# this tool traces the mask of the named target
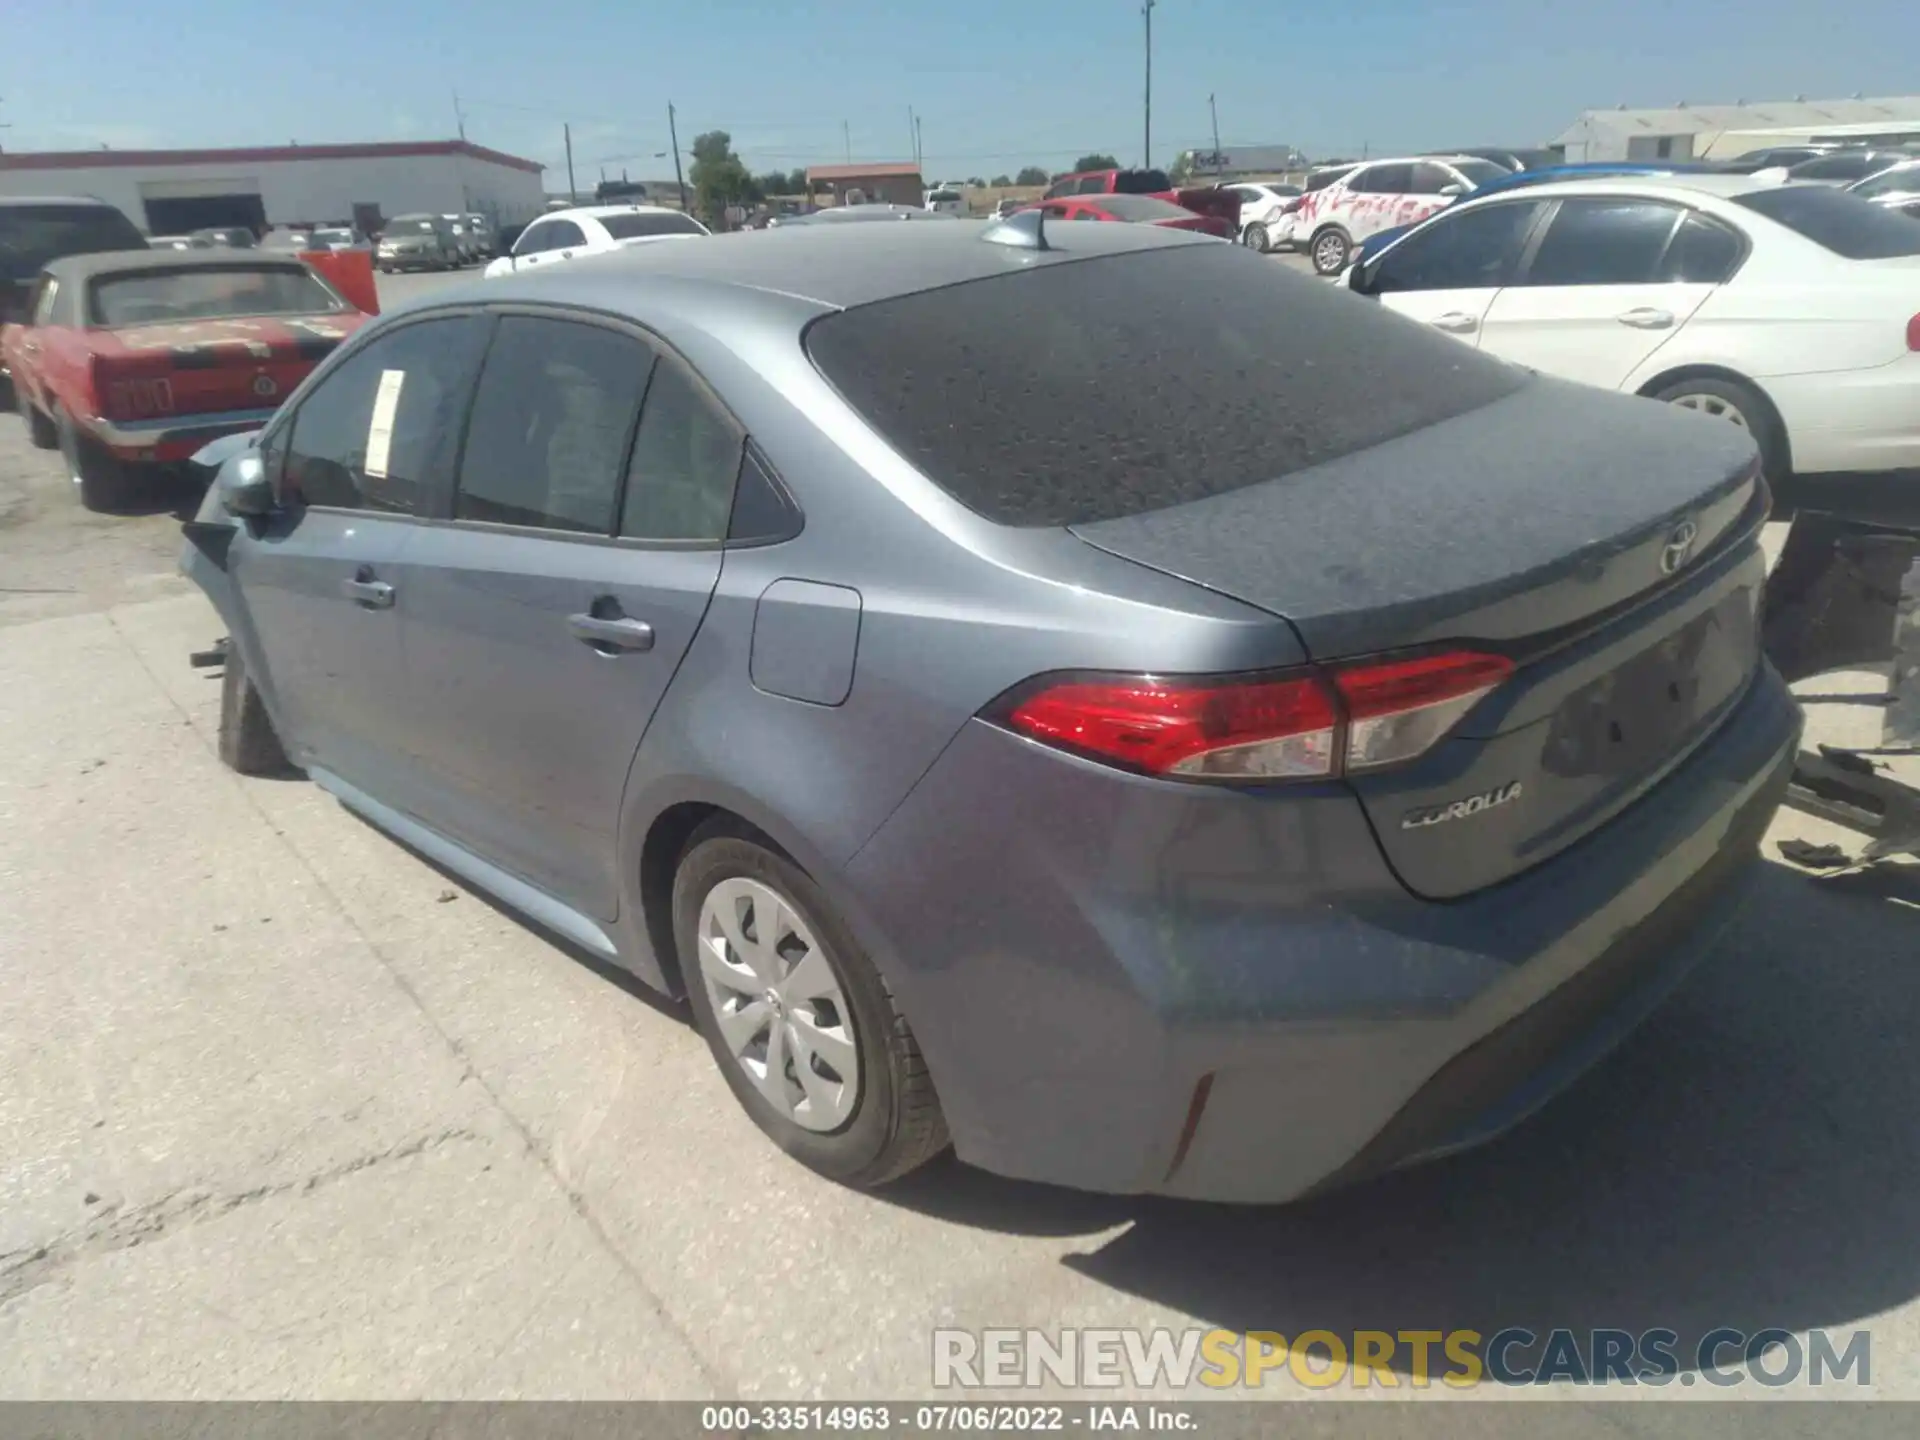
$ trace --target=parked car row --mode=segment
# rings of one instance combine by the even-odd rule
[[[1766,501],[1754,431],[1533,373],[1217,239],[1167,224],[1083,224],[1052,245],[1039,215],[996,223],[803,224],[694,244],[626,243],[589,263],[522,269],[370,321],[327,358],[260,429],[202,452],[215,476],[183,557],[228,630],[219,753],[247,773],[296,766],[358,813],[484,892],[689,1005],[728,1086],[773,1144],[839,1181],[875,1186],[953,1147],[988,1170],[1086,1189],[1277,1201],[1490,1138],[1572,1082],[1699,958],[1740,899],[1795,752],[1799,716],[1756,635]],[[1689,277],[1726,258],[1730,227],[1686,251]],[[1113,190],[1054,198],[1108,209],[1149,198]],[[1435,221],[1548,202],[1543,188]]]
[[[449,271],[492,260],[497,250],[492,227],[484,215],[472,214],[436,214],[424,212],[399,216],[385,224],[374,251],[376,267],[383,273],[423,270]]]

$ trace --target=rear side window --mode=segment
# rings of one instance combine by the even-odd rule
[[[1104,173],[1088,176],[1080,181],[1074,193],[1079,194],[1103,194],[1108,193],[1109,186],[1107,177]]]
[[[1675,206],[1636,199],[1578,198],[1562,201],[1538,247],[1522,283],[1531,286],[1564,286],[1657,283],[1663,255],[1682,212]]]
[[[703,227],[691,217],[680,213],[640,213],[602,217],[600,222],[612,239],[620,240],[668,235],[702,235],[706,233]]]
[[[1716,284],[1726,281],[1737,267],[1745,252],[1744,239],[1725,225],[1696,213],[1689,213],[1672,239],[1663,262],[1661,279],[1669,282]]]
[[[149,248],[144,237],[119,209],[105,205],[0,205],[0,282],[18,282],[28,280],[50,261],[71,255]]]
[[[487,321],[473,315],[411,324],[374,340],[334,370],[300,404],[287,446],[284,485],[289,498],[298,503],[403,514],[421,514],[431,491],[444,481],[450,469],[462,414],[485,341]]]
[[[1361,193],[1403,194],[1410,193],[1413,182],[1413,167],[1407,164],[1391,163],[1366,167],[1349,178],[1349,189]]]
[[[1155,169],[1123,170],[1117,173],[1113,186],[1113,194],[1148,195],[1170,191],[1174,188],[1166,173]]]
[[[1527,384],[1527,374],[1319,281],[1289,273],[1238,246],[1193,245],[1053,264],[858,307],[816,320],[807,331],[808,350],[819,369],[898,451],[956,500],[992,521],[1013,526],[1058,526],[1144,513],[1285,476],[1488,404]]]
[[[632,538],[716,542],[726,537],[745,437],[734,421],[709,398],[678,363],[662,359],[648,387],[628,473],[620,533]]]
[[[501,321],[477,390],[461,467],[455,513],[459,519],[606,535],[612,534],[621,478],[634,422],[654,359],[653,350],[635,338],[594,325],[512,315]]]
[[[1920,226],[1902,213],[1884,208],[1847,192],[1826,187],[1786,186],[1758,190],[1735,197],[1737,203],[1792,230],[1843,258],[1865,260],[1920,255]]]

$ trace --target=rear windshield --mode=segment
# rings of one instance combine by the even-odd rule
[[[1284,476],[1489,404],[1527,384],[1527,373],[1469,350],[1447,336],[1240,248],[1208,243],[1047,265],[871,304],[820,318],[806,332],[816,366],[894,447],[959,502],[993,522],[1016,526],[1059,526],[1149,512]]]
[[[309,271],[288,267],[236,266],[128,274],[99,278],[92,286],[90,309],[92,324],[114,328],[150,323],[255,316],[326,313],[345,309],[344,301]]]
[[[1305,184],[1305,191],[1312,192],[1325,188],[1351,172],[1356,166],[1348,166],[1309,175]]]
[[[1897,211],[1883,208],[1853,193],[1828,187],[1788,185],[1735,196],[1737,203],[1791,229],[1843,258],[1865,260],[1920,255],[1920,225]]]
[[[688,216],[679,213],[651,214],[643,213],[603,217],[600,222],[613,239],[620,240],[668,235],[697,235],[705,233],[699,223]]]
[[[1516,172],[1489,160],[1468,158],[1448,163],[1464,177],[1477,187],[1493,182],[1507,179]]]
[[[437,233],[437,227],[434,221],[424,218],[396,219],[389,225],[387,233],[403,235],[430,234]]]
[[[1098,201],[1100,208],[1122,220],[1132,222],[1147,222],[1172,219],[1192,219],[1195,213],[1158,197],[1145,195],[1113,194]]]
[[[1172,184],[1165,172],[1155,169],[1125,170],[1117,172],[1112,191],[1117,194],[1151,194],[1173,190]]]
[[[138,230],[117,208],[101,205],[0,205],[0,282],[17,282],[32,278],[49,261],[71,255],[150,248]]]

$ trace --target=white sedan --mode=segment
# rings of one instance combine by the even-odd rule
[[[1223,187],[1240,200],[1240,238],[1248,247],[1264,253],[1291,240],[1291,215],[1302,193],[1300,186],[1273,182],[1240,182]]]
[[[1684,405],[1739,425],[1754,434],[1770,477],[1920,468],[1920,224],[1830,186],[1777,185],[1743,176],[1691,174],[1544,183],[1461,204],[1428,221],[1347,274],[1351,289],[1501,358],[1558,376]]]
[[[708,236],[711,232],[695,218],[672,208],[628,204],[572,208],[546,213],[527,226],[508,253],[490,262],[482,273],[485,279],[543,268],[588,255],[611,252],[635,244],[664,239]]]

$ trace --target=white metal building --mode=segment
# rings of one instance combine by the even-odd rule
[[[1765,147],[1834,141],[1888,144],[1920,139],[1920,96],[1732,104],[1587,111],[1553,142],[1568,162],[1730,159]]]
[[[89,195],[116,205],[148,234],[175,234],[212,226],[356,223],[364,230],[380,228],[382,220],[410,212],[487,214],[497,226],[523,223],[544,209],[542,165],[463,141],[438,141],[173,151],[0,152],[0,195]]]

